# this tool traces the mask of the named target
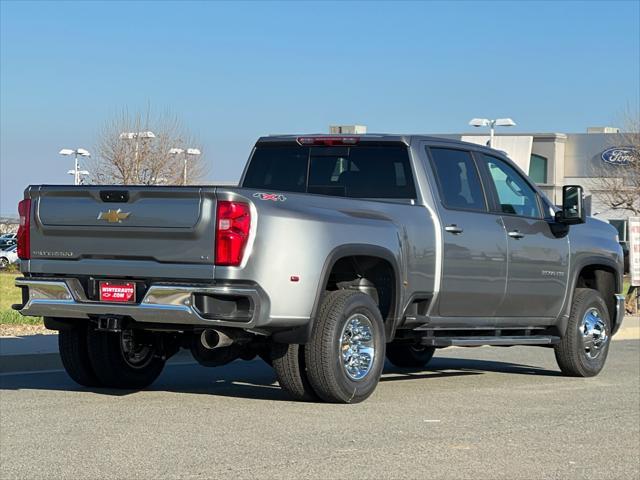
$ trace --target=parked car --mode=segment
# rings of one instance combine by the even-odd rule
[[[14,245],[0,251],[0,269],[6,269],[8,266],[20,262],[16,250],[18,246]]]
[[[4,234],[0,236],[0,250],[3,250],[7,248],[16,244],[16,234],[12,233],[7,233],[9,234]]]
[[[599,374],[605,363],[613,335],[623,322],[622,253],[613,226],[586,216],[581,186],[564,186],[562,208],[557,210],[533,182],[504,154],[484,146],[425,136],[365,135],[361,136],[275,136],[258,139],[239,187],[191,186],[180,187],[39,185],[28,187],[19,206],[21,225],[18,242],[24,276],[15,282],[23,290],[23,303],[15,307],[24,315],[44,316],[46,328],[58,330],[61,359],[69,375],[81,385],[131,389],[144,388],[157,378],[169,357],[186,347],[202,365],[215,366],[260,355],[273,365],[280,385],[295,398],[348,403],[366,400],[378,383],[386,357],[398,367],[423,368],[438,349],[449,346],[530,345],[553,347],[562,373],[583,378]]]

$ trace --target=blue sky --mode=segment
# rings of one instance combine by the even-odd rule
[[[13,213],[25,186],[32,183],[71,183],[71,161],[56,154],[63,147],[93,147],[102,124],[124,107],[143,110],[149,102],[155,110],[173,110],[200,140],[210,166],[209,180],[237,180],[254,140],[262,134],[294,132],[326,132],[330,123],[363,123],[373,132],[440,133],[466,131],[470,117],[512,116],[519,124],[514,131],[584,132],[588,126],[614,124],[626,107],[636,108],[640,100],[640,2],[392,2],[315,3],[119,2],[16,2],[1,0],[0,5],[0,188],[0,213]]]

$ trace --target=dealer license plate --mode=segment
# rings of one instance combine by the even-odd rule
[[[99,293],[100,301],[106,302],[129,303],[135,302],[135,294],[136,289],[135,282],[100,281],[99,284]]]

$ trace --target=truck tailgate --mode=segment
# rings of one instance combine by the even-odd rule
[[[90,265],[86,272],[94,275],[102,273],[94,269],[108,259],[109,274],[129,275],[134,265],[141,270],[139,276],[153,276],[160,265],[173,266],[173,278],[201,276],[205,272],[212,278],[215,234],[214,228],[216,199],[214,187],[157,187],[135,186],[127,187],[94,186],[82,187],[52,186],[33,186],[27,194],[32,200],[31,251],[30,271],[34,273],[77,274]],[[208,267],[195,276],[189,265]],[[184,270],[174,268],[177,263],[186,265]]]

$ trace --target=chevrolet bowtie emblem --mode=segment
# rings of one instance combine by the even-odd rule
[[[119,210],[109,210],[106,212],[100,212],[97,218],[99,220],[104,220],[110,223],[120,223],[126,219],[130,216],[130,212],[122,212],[120,208]]]

